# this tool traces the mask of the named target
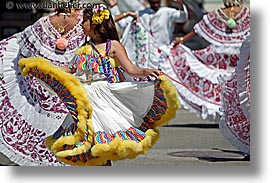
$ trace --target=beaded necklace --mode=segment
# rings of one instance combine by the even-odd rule
[[[111,40],[108,39],[106,43],[105,56],[101,55],[101,54],[93,43],[91,43],[93,49],[92,50],[92,56],[94,57],[95,61],[93,62],[98,64],[93,64],[93,70],[96,72],[103,73],[106,77],[109,83],[120,82],[124,81],[125,79],[121,69],[117,67],[112,67],[110,63],[110,59],[108,54],[111,48]]]
[[[124,76],[122,71],[121,68],[117,67],[112,67],[111,63],[110,62],[110,58],[108,54],[110,50],[111,46],[111,40],[107,40],[106,45],[106,52],[103,56],[92,42],[90,43],[92,47],[91,52],[92,53],[88,54],[82,53],[78,55],[70,62],[69,67],[72,68],[78,68],[85,71],[89,70],[93,70],[94,72],[104,74],[106,77],[108,82],[111,83],[117,82],[121,82],[125,80],[125,76]]]

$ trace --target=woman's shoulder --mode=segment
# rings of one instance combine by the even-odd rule
[[[111,45],[110,45],[112,49],[121,49],[119,48],[123,47],[120,41],[116,40],[111,40]]]
[[[117,44],[115,45],[121,44],[121,42],[117,40],[110,40],[112,44]]]

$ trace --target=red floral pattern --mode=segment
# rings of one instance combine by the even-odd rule
[[[51,163],[58,164],[62,165],[57,161],[52,153],[48,150],[44,144],[44,141],[46,137],[46,133],[32,127],[29,122],[23,119],[21,114],[19,114],[9,101],[8,95],[2,86],[0,89],[1,96],[0,111],[0,118],[1,122],[0,125],[0,129],[1,143],[6,146],[13,151],[15,155],[24,159],[29,159],[28,162],[36,162],[42,166],[42,162],[46,162],[47,165],[51,165]]]
[[[24,115],[19,112],[18,106],[14,106],[10,98],[13,94],[7,88],[11,85],[18,85],[21,93],[17,95],[25,96],[29,105],[36,108],[36,112],[45,118],[52,119],[61,120],[62,116],[66,115],[68,111],[66,107],[58,97],[49,93],[34,77],[23,77],[15,61],[13,66],[10,60],[4,60],[5,53],[9,47],[9,41],[16,38],[13,36],[0,41],[0,61],[7,62],[12,67],[7,70],[14,69],[16,77],[12,78],[8,76],[0,81],[0,138],[1,152],[5,153],[8,157],[13,157],[13,161],[21,165],[39,165],[44,166],[51,165],[65,165],[58,161],[54,156],[46,147],[44,144],[45,137],[52,134],[47,134],[43,131],[31,125],[33,123],[25,119]],[[50,50],[55,48],[55,40],[45,32],[44,28],[49,21],[47,18],[42,18],[33,25],[32,24],[31,34],[38,36],[41,41],[40,46],[44,46],[45,50]],[[63,53],[66,59],[78,46],[84,42],[84,35],[81,26],[77,25],[71,32],[66,35],[71,36],[76,36],[70,41],[65,53]],[[35,56],[44,56],[40,49],[37,45],[39,40],[29,40],[29,36],[22,32],[20,40],[24,40],[19,44],[24,44],[23,47]],[[56,59],[51,61],[56,65],[61,66],[65,64],[64,61],[70,61],[65,59],[61,61]]]
[[[229,77],[221,77],[220,80],[222,90],[221,94],[223,114],[220,123],[220,128],[223,135],[236,147],[241,151],[245,153],[250,153],[250,39],[247,38],[244,42],[241,48],[241,54],[239,62],[234,73]]]
[[[62,163],[58,162],[52,153],[48,150],[44,144],[45,139],[47,134],[31,126],[29,122],[24,119],[22,114],[18,113],[15,106],[13,106],[10,102],[9,96],[5,88],[6,82],[4,78],[0,82],[0,95],[1,99],[0,104],[0,136],[1,138],[0,143],[5,146],[10,150],[15,153],[12,154],[19,157],[17,158],[28,159],[27,162],[36,162],[36,164],[45,165],[62,165]],[[47,91],[39,84],[35,78],[31,77],[23,78],[17,69],[17,75],[22,77],[17,81],[21,88],[25,88],[21,93],[26,96],[30,104],[34,105],[38,102],[40,107],[39,113],[46,113],[45,117],[50,117],[50,112],[59,113],[67,113],[66,109],[63,103],[56,97],[51,97]],[[4,54],[8,45],[8,41],[14,37],[9,38],[5,39],[0,42],[0,58],[2,62]],[[56,115],[56,118],[60,118],[60,116]]]
[[[220,86],[217,82],[216,84],[206,79],[199,76],[198,73],[194,72],[191,68],[187,61],[184,53],[185,51],[182,47],[178,46],[177,46],[172,49],[172,58],[174,59],[170,59],[170,63],[175,73],[180,80],[180,82],[192,87],[198,88],[199,89],[195,91],[190,88],[185,88],[187,89],[194,95],[199,98],[212,104],[218,105],[222,105],[221,104],[220,94],[221,90]],[[230,62],[230,60],[229,59],[225,60],[224,57],[226,56],[220,56],[215,59],[211,64],[209,62],[208,66],[211,67],[215,68],[218,64],[220,62],[225,64],[223,65],[229,65],[225,62]],[[194,51],[194,54],[199,53],[196,51]],[[229,58],[229,56],[226,57]]]
[[[246,118],[240,105],[239,96],[239,94],[237,88],[237,79],[235,74],[230,80],[226,81],[223,88],[222,92],[224,119],[225,124],[232,135],[242,143],[247,146],[251,145],[250,144],[250,119]]]

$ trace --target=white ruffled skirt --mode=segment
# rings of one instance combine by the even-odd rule
[[[243,153],[250,154],[250,37],[248,36],[244,42],[241,48],[241,52],[240,59],[236,68],[236,71],[229,76],[220,76],[219,79],[221,86],[222,111],[223,113],[219,124],[221,132],[226,139],[233,145]]]
[[[154,89],[154,82],[141,82],[137,83],[131,82],[113,83],[109,83],[105,80],[98,80],[100,81],[95,81],[89,84],[83,83],[83,87],[86,89],[88,96],[90,102],[92,106],[92,120],[94,132],[97,133],[104,132],[102,133],[114,134],[119,131],[126,131],[133,126],[138,127],[143,123],[143,119],[150,109],[153,102],[155,92]],[[67,128],[74,123],[73,119],[69,117],[62,125],[62,129]]]
[[[0,152],[4,154],[12,161],[22,166],[40,166],[65,165],[56,159],[52,152],[47,149],[44,143],[46,137],[50,135],[56,131],[62,123],[69,112],[66,107],[56,94],[52,95],[42,87],[38,80],[33,77],[23,77],[18,66],[18,61],[21,57],[19,47],[16,36],[15,36],[0,41],[0,57],[2,64],[2,73],[4,77],[0,81],[0,122]]]
[[[211,45],[204,49],[200,50],[191,50],[187,47],[181,44],[179,44],[171,49],[168,47],[163,49],[160,64],[161,70],[171,77],[173,83],[177,89],[180,97],[180,102],[184,108],[189,110],[194,113],[199,117],[203,119],[209,118],[211,120],[218,118],[222,113],[220,110],[221,106],[221,88],[218,79],[220,75],[230,76],[238,60],[238,55],[218,52],[215,46]],[[232,53],[236,48],[232,48]]]

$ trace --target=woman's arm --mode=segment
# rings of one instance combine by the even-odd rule
[[[120,20],[125,18],[129,16],[131,16],[135,19],[139,18],[138,17],[138,14],[135,12],[127,11],[129,12],[125,12],[121,14],[117,15],[114,16],[114,18],[115,22],[121,21]]]
[[[172,0],[178,4],[178,8],[179,10],[183,10],[183,1],[181,0]]]
[[[180,43],[183,43],[190,39],[196,35],[196,33],[193,29],[192,31],[185,35],[186,36],[180,37],[175,37],[173,41],[171,42],[175,45],[174,46]]]
[[[112,41],[112,46],[110,51],[113,57],[117,59],[119,62],[121,66],[130,76],[139,78],[151,76],[157,78],[161,73],[161,71],[156,69],[142,68],[134,65],[127,55],[125,48],[124,48],[120,42],[116,41]]]

